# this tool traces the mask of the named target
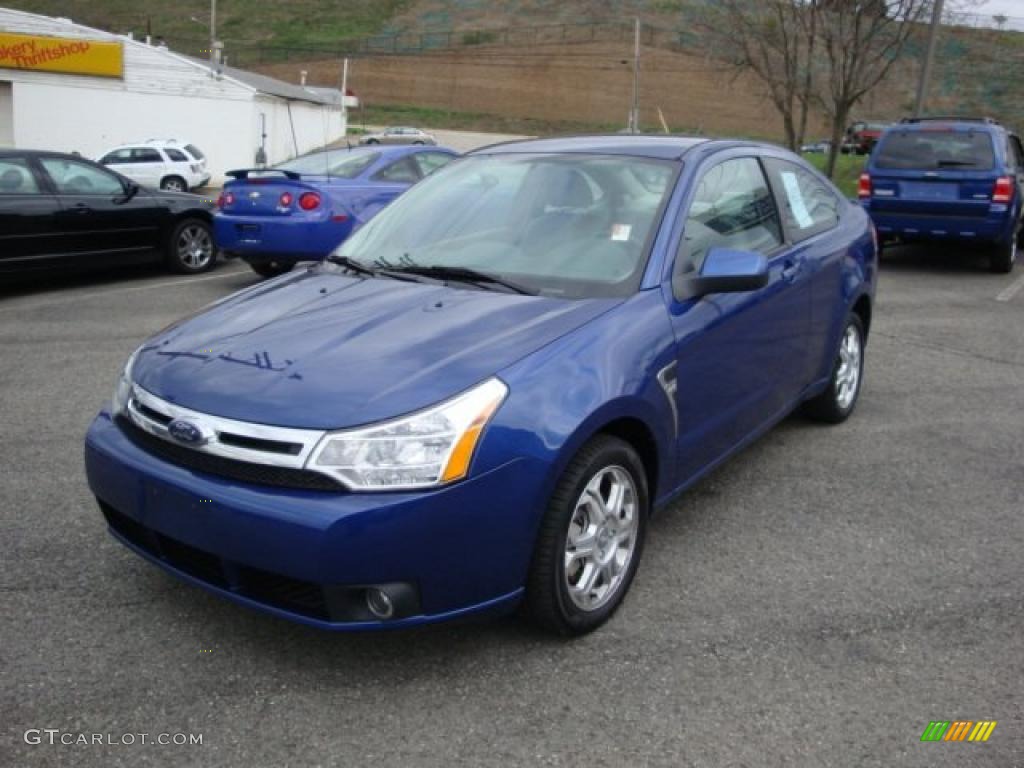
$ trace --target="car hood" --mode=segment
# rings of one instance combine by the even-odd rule
[[[372,423],[421,409],[459,393],[615,306],[621,299],[562,300],[377,278],[364,280],[329,268],[315,268],[241,292],[158,334],[139,350],[131,373],[134,382],[153,394],[187,408],[237,420],[301,428],[332,429]]]

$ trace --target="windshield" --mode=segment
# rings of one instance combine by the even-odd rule
[[[278,169],[308,174],[323,175],[348,179],[356,178],[364,170],[375,162],[379,158],[379,153],[356,150],[344,150],[319,152],[299,157],[289,161],[273,166]]]
[[[541,294],[574,298],[628,295],[637,289],[646,260],[651,236],[678,169],[678,163],[629,157],[574,154],[554,155],[505,154],[470,157],[455,162],[419,183],[337,248],[335,254],[377,267],[441,266],[470,269],[507,279]]]
[[[883,138],[874,165],[882,169],[935,170],[942,168],[965,170],[991,170],[995,162],[992,141],[988,133],[971,131],[924,130],[920,131],[895,131]]]

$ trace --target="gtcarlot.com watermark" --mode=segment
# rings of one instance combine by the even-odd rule
[[[25,730],[23,737],[26,744],[32,745],[125,746],[136,745],[171,746],[203,745],[203,734],[179,732],[173,733],[130,733],[93,733],[77,732],[47,728]]]

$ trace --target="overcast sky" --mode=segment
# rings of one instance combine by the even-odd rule
[[[1024,0],[987,0],[977,8],[977,12],[988,14],[1003,14],[1009,16],[1024,16]]]

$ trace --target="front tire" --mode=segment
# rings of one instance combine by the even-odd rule
[[[1007,242],[1000,243],[995,246],[989,256],[989,267],[991,272],[999,274],[1006,274],[1012,271],[1015,263],[1018,240],[1018,234],[1015,228]]]
[[[649,495],[643,462],[629,443],[608,435],[598,435],[585,445],[569,464],[552,495],[540,527],[526,585],[526,609],[536,622],[546,629],[565,636],[578,636],[594,630],[608,620],[621,603],[636,573],[642,552],[649,508]]]
[[[211,270],[215,264],[216,250],[213,231],[210,224],[198,218],[188,218],[179,222],[173,229],[167,244],[166,262],[173,271],[185,274],[195,274]]]
[[[863,323],[857,314],[850,313],[841,335],[831,378],[827,387],[821,394],[806,402],[804,406],[805,413],[812,418],[828,423],[837,424],[846,420],[852,413],[858,400],[863,379],[865,336]]]
[[[293,267],[295,263],[270,260],[271,261],[249,262],[249,266],[259,275],[265,278],[272,278],[289,272]]]

